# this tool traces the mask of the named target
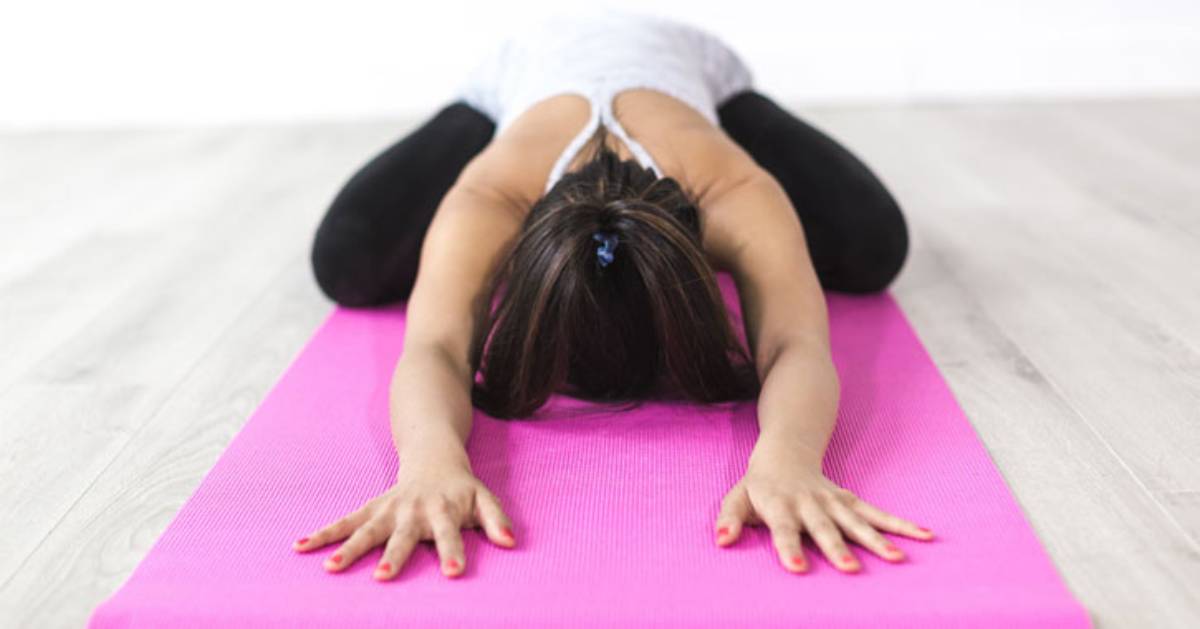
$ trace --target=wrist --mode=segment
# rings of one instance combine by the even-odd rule
[[[752,450],[749,461],[752,465],[755,461],[770,461],[772,465],[784,462],[790,464],[796,464],[806,467],[820,469],[824,456],[824,449],[818,445],[800,438],[792,437],[778,436],[771,434],[760,434]]]
[[[464,472],[474,475],[468,457],[455,455],[442,455],[422,453],[416,456],[400,456],[396,476],[397,481],[404,477],[423,476],[442,477],[448,474]]]
[[[439,435],[428,431],[420,434],[410,433],[396,449],[401,469],[438,467],[442,468],[453,467],[470,470],[470,461],[464,445],[453,435]]]

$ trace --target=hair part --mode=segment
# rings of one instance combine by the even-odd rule
[[[555,391],[595,402],[639,403],[648,398],[679,399],[708,403],[754,398],[761,387],[752,360],[734,332],[714,272],[702,250],[700,216],[691,194],[671,177],[660,178],[634,160],[621,160],[607,142],[608,132],[602,124],[589,141],[591,156],[575,171],[568,172],[532,206],[515,241],[493,273],[476,314],[470,357],[473,372],[480,376],[472,386],[472,404],[495,418],[527,417],[543,405]],[[618,235],[613,260],[605,266],[600,263],[592,235],[599,230]]]

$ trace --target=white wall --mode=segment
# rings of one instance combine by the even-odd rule
[[[319,3],[281,0],[207,0],[199,3],[162,0],[7,0],[0,14],[0,126],[25,128],[62,125],[201,124],[247,121],[325,119],[427,112],[443,103],[456,82],[494,40],[529,15],[576,2],[525,0],[478,2],[459,0],[345,0]],[[759,89],[781,98],[811,102],[879,102],[1174,94],[1200,92],[1200,0],[850,0],[627,1],[608,2],[690,21],[725,38],[756,73]]]

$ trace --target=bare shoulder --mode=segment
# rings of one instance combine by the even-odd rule
[[[587,121],[590,115],[589,102],[578,94],[559,94],[535,103],[525,111],[491,141],[460,173],[457,184],[478,189],[485,189],[509,199],[515,208],[527,210],[542,196],[549,173],[559,156]]]
[[[770,175],[738,144],[722,129],[684,103],[664,94],[649,90],[638,90],[618,95],[618,116],[626,130],[646,148],[666,175],[675,179],[694,197],[701,218],[702,244],[709,259],[718,270],[729,270],[738,243],[745,241],[747,233],[767,228],[781,218],[721,201],[734,196],[739,188]]]
[[[654,158],[666,176],[674,178],[695,195],[702,211],[706,202],[759,169],[752,157],[721,129],[688,105],[664,93],[649,89],[635,89],[620,93],[614,101],[614,110],[622,125]]]

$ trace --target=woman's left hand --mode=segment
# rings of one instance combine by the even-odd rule
[[[897,562],[904,560],[905,554],[881,534],[881,530],[925,541],[933,538],[932,532],[909,521],[883,511],[830,481],[822,472],[819,464],[811,464],[785,453],[756,452],[751,458],[746,474],[724,497],[716,523],[718,546],[728,546],[738,539],[745,524],[765,524],[769,527],[774,545],[785,568],[794,572],[807,572],[807,564],[801,544],[801,533],[807,531],[832,565],[845,572],[858,572],[862,566],[844,542],[843,534],[887,561]]]

